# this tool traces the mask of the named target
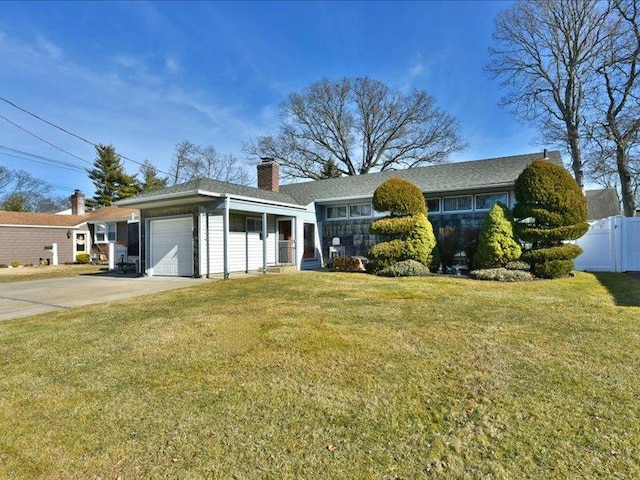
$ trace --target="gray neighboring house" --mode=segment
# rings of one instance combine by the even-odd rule
[[[289,265],[299,270],[320,268],[333,255],[363,255],[378,239],[368,233],[371,222],[384,214],[373,210],[371,203],[374,191],[382,183],[395,175],[415,183],[423,192],[428,205],[428,216],[435,229],[448,225],[460,228],[478,227],[494,203],[500,201],[512,208],[514,204],[514,183],[525,167],[535,160],[544,160],[562,166],[561,154],[556,151],[472,161],[441,164],[409,169],[283,185],[279,185],[279,168],[276,162],[265,160],[258,165],[258,188],[244,186],[207,179],[200,179],[119,201],[118,205],[140,209],[141,249],[141,273],[149,275],[189,276],[199,277],[217,273],[228,277],[231,272],[265,270],[272,266]]]
[[[606,218],[622,214],[616,189],[612,188],[604,188],[606,189],[586,190],[585,195],[588,209],[587,218],[588,222],[594,222]]]

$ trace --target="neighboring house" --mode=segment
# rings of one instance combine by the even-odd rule
[[[587,218],[590,223],[609,217],[621,215],[620,203],[617,194],[616,189],[610,188],[584,191],[587,203],[587,207],[588,211]]]
[[[120,245],[114,251],[138,257],[138,210],[108,207],[89,212],[85,211],[85,196],[77,190],[70,198],[72,208],[60,214],[52,214],[0,211],[0,264],[9,264],[15,260],[22,264],[55,263],[70,263],[75,261],[77,255],[83,253],[89,254],[96,260],[108,260],[108,244]],[[114,262],[118,262],[122,258],[118,256]]]
[[[368,234],[371,221],[385,213],[375,212],[371,204],[374,191],[385,180],[397,176],[413,182],[424,192],[434,230],[447,224],[459,228],[478,227],[494,203],[500,201],[512,208],[514,204],[514,182],[526,166],[534,160],[544,159],[558,165],[563,165],[558,151],[465,162],[441,164],[396,171],[375,173],[279,186],[278,164],[267,159],[258,165],[258,189],[207,179],[200,179],[119,201],[118,205],[140,208],[141,248],[141,272],[149,275],[200,276],[223,273],[226,278],[231,272],[264,270],[273,265],[291,265],[298,269],[314,269],[325,265],[331,254],[364,255],[370,246],[377,242],[377,237]]]

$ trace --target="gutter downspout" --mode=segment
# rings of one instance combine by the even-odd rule
[[[267,274],[267,230],[268,232],[267,225],[267,214],[262,212],[262,230],[263,264],[263,274]]]
[[[226,194],[224,197],[223,226],[223,279],[229,279],[228,251],[229,243],[229,215],[230,199]]]
[[[210,278],[210,223],[209,225],[210,220],[209,216],[210,214],[208,209],[205,214],[206,234],[206,278]]]

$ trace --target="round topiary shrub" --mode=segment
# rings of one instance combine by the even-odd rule
[[[405,260],[396,263],[379,271],[378,275],[382,276],[393,277],[418,276],[425,276],[430,274],[429,268],[423,264],[414,260]]]
[[[76,255],[76,263],[82,264],[86,264],[90,263],[90,255],[85,253],[80,253]]]
[[[404,260],[414,260],[424,265],[428,265],[431,259],[431,254],[436,242],[432,227],[426,216],[426,205],[424,197],[418,187],[408,181],[393,177],[379,186],[374,193],[373,206],[377,211],[389,211],[390,215],[371,223],[370,233],[383,237],[384,241],[380,242],[369,249],[367,256],[370,261],[368,271],[376,272]]]
[[[377,187],[374,193],[372,205],[378,212],[390,212],[391,216],[398,216],[411,215],[421,213],[426,215],[427,211],[423,194],[418,187],[414,184],[398,177],[392,177]]]
[[[11,266],[14,268],[16,268],[20,266],[20,262],[18,260],[15,260],[11,261]]]
[[[479,236],[478,245],[474,258],[474,266],[478,269],[496,268],[505,266],[508,262],[516,260],[521,256],[521,248],[514,238],[512,218],[508,208],[504,204],[497,202],[491,209],[485,218],[482,225]]]
[[[533,161],[520,175],[515,183],[516,204],[514,208],[514,215],[518,220],[515,225],[517,237],[528,246],[521,258],[530,264],[532,272],[538,277],[549,278],[558,278],[567,275],[574,267],[573,261],[582,251],[580,247],[567,243],[584,235],[588,229],[586,200],[580,188],[568,171],[562,167],[545,161]]]

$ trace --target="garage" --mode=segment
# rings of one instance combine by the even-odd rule
[[[152,220],[150,224],[150,265],[154,276],[193,276],[193,221],[191,216],[175,218]]]

